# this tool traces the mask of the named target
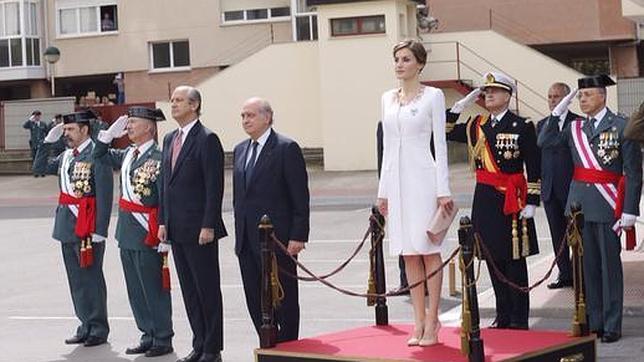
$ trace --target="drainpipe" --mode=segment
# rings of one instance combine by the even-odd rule
[[[50,46],[49,31],[48,22],[49,12],[48,0],[44,0],[41,2],[43,5],[42,9],[43,17],[42,15],[43,21],[43,38],[44,42],[40,42],[45,44],[44,50],[45,49]],[[46,71],[46,77],[51,77],[51,65],[47,64]],[[41,65],[42,63],[42,51],[41,53]]]

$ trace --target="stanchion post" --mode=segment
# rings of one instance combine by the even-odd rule
[[[373,205],[372,209],[371,230],[371,245],[375,252],[375,268],[376,294],[382,294],[386,293],[385,269],[384,262],[383,248],[384,230],[382,230],[385,224],[384,216],[380,213],[377,207]],[[388,308],[386,302],[386,298],[382,297],[378,297],[376,300],[375,313],[376,321],[376,325],[388,325]]]
[[[480,336],[480,326],[479,311],[474,274],[474,266],[472,261],[474,257],[474,235],[471,221],[469,217],[465,216],[460,219],[460,227],[458,231],[459,243],[460,244],[463,262],[466,268],[464,271],[466,284],[462,292],[464,295],[467,293],[465,300],[469,302],[469,308],[471,315],[471,326],[469,334],[469,351],[468,360],[471,362],[483,362],[485,359],[483,341]]]
[[[277,331],[274,321],[273,298],[271,284],[271,274],[272,260],[274,249],[272,238],[273,230],[272,222],[268,216],[264,215],[261,219],[258,228],[261,251],[262,279],[261,284],[261,311],[262,323],[260,329],[260,348],[273,348],[276,344]]]
[[[568,221],[572,224],[568,227],[575,227],[578,229],[569,234],[569,238],[574,235],[579,235],[578,240],[568,240],[568,244],[571,248],[572,252],[573,276],[573,282],[575,301],[575,308],[573,316],[573,320],[571,330],[573,336],[589,336],[589,328],[587,323],[585,298],[583,280],[583,236],[584,216],[579,203],[576,202],[571,204],[571,219]]]

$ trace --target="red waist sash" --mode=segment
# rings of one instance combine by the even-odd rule
[[[623,207],[625,195],[625,186],[626,180],[624,176],[620,174],[608,171],[584,168],[582,167],[575,167],[573,175],[573,180],[586,183],[609,184],[617,184],[617,191],[616,206],[614,212],[615,218],[620,218],[623,211]]]
[[[476,177],[477,183],[484,184],[504,189],[504,204],[503,211],[505,215],[510,215],[519,212],[525,205],[525,200],[527,196],[527,182],[523,173],[505,174],[507,173],[494,173],[483,170],[476,170]]]
[[[95,197],[85,197],[77,198],[71,195],[61,192],[59,195],[59,205],[78,205],[78,214],[75,229],[75,234],[82,239],[89,237],[95,232],[96,216],[96,201]]]
[[[147,207],[139,204],[133,203],[121,198],[119,201],[119,207],[124,210],[129,212],[144,213],[149,215],[148,222],[148,232],[144,241],[145,245],[152,247],[156,247],[159,243],[158,234],[158,207]]]

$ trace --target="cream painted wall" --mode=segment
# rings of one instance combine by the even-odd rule
[[[139,0],[133,1],[117,0],[119,34],[77,37],[73,38],[58,37],[56,31],[57,21],[55,1],[47,1],[48,30],[50,42],[61,50],[61,59],[56,65],[56,77],[62,77],[130,71],[149,70],[149,42],[189,39],[191,67],[196,68],[234,63],[270,43],[271,26],[277,42],[291,40],[291,22],[262,23],[228,26],[220,26],[220,14],[219,1],[205,0],[191,0],[189,7],[184,1],[158,0]]]
[[[400,34],[405,32],[399,23],[400,15],[406,16],[408,1],[373,1],[358,3],[318,6],[320,61],[320,98],[321,116],[324,138],[324,154],[325,170],[355,170],[372,169],[376,167],[375,141],[375,130],[380,117],[380,99],[383,92],[398,85],[393,72],[391,49],[400,38]],[[385,14],[387,34],[331,38],[329,29],[330,19],[342,17],[377,15]]]
[[[221,0],[221,7],[222,11],[237,10],[247,10],[261,8],[268,8],[290,6],[290,0],[262,0],[260,3],[256,0]]]
[[[274,129],[292,138],[303,147],[323,147],[319,102],[318,44],[314,42],[294,43],[274,44],[239,63],[230,67],[197,85],[203,96],[202,119],[205,125],[218,134],[226,151],[231,151],[236,144],[247,137],[241,126],[239,114],[244,101],[253,96],[263,97],[271,103],[274,111]],[[161,137],[171,130],[176,129],[176,122],[162,122],[159,132]],[[171,112],[168,103],[160,102],[156,105],[163,109],[170,119]]]

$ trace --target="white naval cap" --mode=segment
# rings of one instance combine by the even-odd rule
[[[480,89],[484,89],[488,87],[495,87],[504,89],[512,94],[515,92],[515,80],[505,74],[498,72],[487,72],[483,77],[483,84]]]

